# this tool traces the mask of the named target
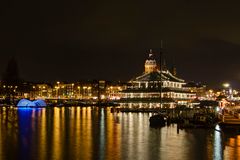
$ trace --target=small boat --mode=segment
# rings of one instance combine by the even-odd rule
[[[160,114],[156,114],[156,115],[151,116],[149,120],[151,128],[152,127],[162,127],[166,125],[166,120],[164,116],[165,115]]]
[[[210,125],[214,123],[213,117],[209,116],[211,115],[200,113],[195,113],[193,117],[192,123],[196,125]]]
[[[195,113],[193,117],[194,118],[184,118],[180,120],[178,124],[180,128],[215,128],[215,127],[217,123],[217,121],[215,121],[214,117],[211,116],[211,115],[200,113]]]

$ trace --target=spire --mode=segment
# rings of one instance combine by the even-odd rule
[[[175,64],[175,59],[173,58],[172,66],[171,71],[174,76],[178,75],[177,74],[177,70]]]
[[[149,51],[149,58],[152,58],[153,55],[152,50],[151,48]]]
[[[173,75],[176,76],[177,75],[177,71],[175,66],[173,66],[172,71]]]
[[[163,70],[167,70],[166,60],[167,59],[163,58],[163,63],[162,68]]]
[[[159,66],[160,70],[160,108],[162,108],[162,48],[163,44],[161,39],[160,53],[160,58],[159,56],[160,60],[160,64],[159,62],[160,68]]]

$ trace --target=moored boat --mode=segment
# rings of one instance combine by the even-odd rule
[[[166,125],[166,120],[164,115],[160,114],[156,114],[156,115],[151,116],[149,120],[151,128],[152,127],[161,127]]]

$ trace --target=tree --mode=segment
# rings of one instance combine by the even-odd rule
[[[2,85],[4,92],[4,93],[6,96],[6,103],[10,104],[10,103],[14,101],[14,99],[15,93],[17,88],[21,82],[20,78],[19,77],[18,66],[17,61],[16,61],[14,56],[13,56],[8,63],[5,72],[3,73],[2,80]]]

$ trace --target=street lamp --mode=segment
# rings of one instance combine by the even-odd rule
[[[77,87],[79,92],[79,96],[78,96],[80,100],[80,86]]]
[[[57,87],[55,87],[56,89],[56,93],[58,99],[60,96],[60,83],[61,82],[57,81]]]
[[[72,90],[71,97],[75,96],[74,95],[74,83],[72,83]]]
[[[227,88],[231,86],[230,85],[229,83],[223,83],[223,87]]]
[[[88,88],[85,86],[83,86],[83,95],[85,99],[86,93],[85,94],[86,91],[84,90]]]
[[[56,92],[56,98],[58,98],[58,93],[59,95],[58,91],[59,87],[57,86],[55,86]]]
[[[227,95],[231,100],[233,98],[232,93],[232,89],[230,84],[228,83],[223,83],[223,87],[226,88],[226,91],[224,89],[225,93],[225,95]],[[227,91],[227,94],[226,92]]]
[[[33,88],[33,99],[35,99],[35,86],[31,87]]]
[[[89,99],[91,95],[91,91],[90,93],[91,90],[91,87],[88,87],[88,97]]]
[[[42,88],[43,87],[39,86],[39,94],[38,92],[39,97],[43,98],[42,97]]]

